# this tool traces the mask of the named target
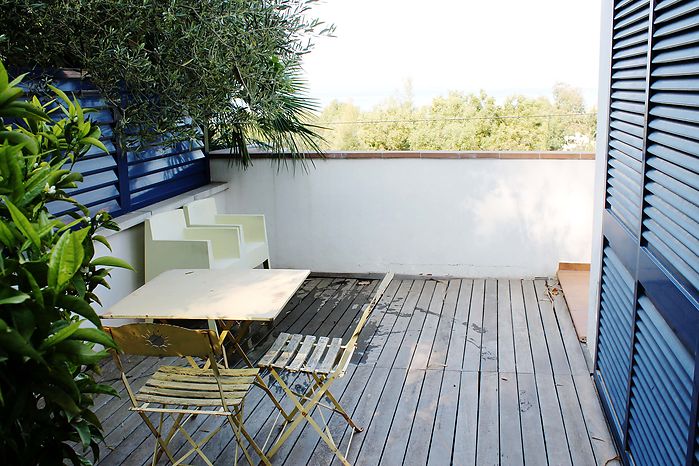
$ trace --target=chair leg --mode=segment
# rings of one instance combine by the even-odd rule
[[[331,392],[328,390],[325,395],[333,404],[337,412],[342,415],[350,426],[357,432],[362,432],[363,428],[358,426],[340,404]],[[312,374],[315,380],[318,385],[322,384],[323,379],[320,379],[316,374]]]
[[[155,427],[146,414],[139,410],[139,415],[140,415],[151,432],[152,432],[161,448],[171,462],[175,463],[176,461],[174,457],[167,447],[168,447],[168,443],[166,443],[162,437],[161,433]]]
[[[242,418],[242,412],[236,415],[227,416],[229,422],[232,428],[237,441],[241,448],[249,464],[253,466],[254,464],[247,450],[240,437],[241,433],[259,457],[261,462],[262,463],[267,466],[271,466],[271,462],[269,461],[268,457],[257,444],[245,428]]]

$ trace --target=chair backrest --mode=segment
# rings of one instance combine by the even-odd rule
[[[184,239],[184,232],[187,226],[185,219],[184,212],[180,209],[173,210],[164,212],[153,215],[146,220],[146,230],[152,240],[175,240]]]
[[[216,223],[217,209],[215,199],[212,197],[194,201],[186,205],[184,209],[185,214],[188,225],[211,225]]]
[[[110,334],[121,351],[127,354],[164,357],[169,356],[190,357],[207,357],[211,355],[220,355],[222,350],[219,338],[213,330],[189,329],[173,325],[152,323],[134,323],[115,327],[105,327],[106,331]]]

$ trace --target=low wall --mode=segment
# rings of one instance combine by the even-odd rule
[[[382,272],[390,269],[397,273],[447,275],[469,277],[529,277],[554,275],[558,262],[589,262],[591,245],[594,163],[590,156],[526,156],[508,157],[487,153],[483,158],[467,152],[459,156],[412,156],[409,152],[397,157],[376,157],[352,154],[313,161],[306,172],[299,166],[279,167],[268,159],[259,159],[246,171],[224,159],[211,160],[212,181],[229,182],[229,188],[223,195],[228,212],[266,214],[272,267],[307,268],[317,272]]]

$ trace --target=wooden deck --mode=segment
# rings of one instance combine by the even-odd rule
[[[362,333],[358,350],[346,376],[335,385],[333,391],[365,431],[353,437],[349,451],[349,460],[358,465],[519,465],[606,465],[616,454],[585,360],[562,295],[545,280],[458,279],[442,280],[394,280]],[[361,308],[379,282],[375,280],[318,277],[307,280],[273,328],[263,328],[252,338],[254,359],[260,357],[280,331],[348,338]],[[127,411],[127,398],[118,399],[98,398],[97,414],[104,422],[106,437],[100,465],[139,465],[148,463],[153,447],[152,438],[137,416]],[[320,465],[339,464],[311,428],[297,431],[272,460],[277,465]],[[260,389],[253,390],[246,399],[246,424],[261,445],[275,418],[273,406]],[[204,451],[219,464],[232,464],[236,451],[228,429],[208,443]],[[130,372],[138,387],[157,366],[171,360],[128,358]],[[336,414],[329,419],[330,428],[345,450],[350,437],[345,421]],[[112,363],[106,365],[103,376],[123,392]],[[190,428],[198,423],[202,433],[212,428],[205,419],[196,418]]]

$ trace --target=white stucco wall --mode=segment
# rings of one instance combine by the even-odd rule
[[[598,116],[597,127],[595,181],[593,212],[592,247],[590,278],[587,341],[587,346],[591,354],[595,352],[599,301],[599,286],[601,262],[602,230],[602,219],[604,208],[604,202],[607,159],[607,151],[610,86],[611,55],[613,3],[603,1],[601,14],[599,75],[598,86]]]
[[[307,173],[300,169],[277,168],[268,160],[259,160],[246,172],[224,160],[213,160],[211,172],[215,181],[229,181],[229,189],[224,193],[227,211],[239,213],[265,213],[273,267],[308,268],[317,272],[382,272],[390,269],[397,273],[447,275],[469,277],[526,277],[555,275],[559,261],[588,262],[591,255],[590,240],[594,175],[594,160],[411,159],[315,160]]]

